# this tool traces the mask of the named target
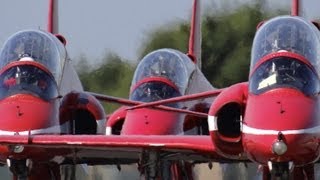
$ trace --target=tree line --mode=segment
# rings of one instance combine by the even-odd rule
[[[250,61],[251,46],[256,29],[256,27],[259,22],[277,14],[289,14],[285,11],[272,11],[266,10],[264,1],[247,4],[235,8],[231,11],[216,11],[212,9],[207,9],[202,18],[202,70],[207,79],[211,82],[214,87],[219,88],[225,87],[238,82],[247,81]],[[135,68],[140,60],[147,54],[159,48],[171,48],[179,50],[187,53],[190,24],[190,20],[183,20],[173,23],[169,23],[151,30],[139,50],[139,59],[131,61],[124,59],[120,55],[113,53],[107,53],[101,60],[99,64],[93,67],[89,64],[87,59],[83,54],[76,65],[81,80],[84,86],[85,90],[116,96],[127,98],[129,94],[129,89]],[[106,106],[106,111],[111,112],[116,106]]]

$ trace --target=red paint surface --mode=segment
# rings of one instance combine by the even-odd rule
[[[262,129],[285,130],[292,130],[310,128],[320,124],[317,120],[319,117],[317,110],[318,110],[317,102],[316,100],[306,96],[301,92],[295,89],[289,88],[278,88],[266,92],[262,94],[258,95],[249,95],[247,102],[245,117],[245,124],[251,127]]]
[[[123,125],[122,134],[127,135],[167,135],[178,134],[183,132],[183,122],[182,115],[178,113],[168,112],[144,108],[135,110],[128,111],[126,115],[126,119]]]
[[[55,101],[48,102],[41,99],[32,95],[26,94],[18,94],[6,98],[0,101],[0,112],[1,116],[0,121],[0,130],[16,132],[20,131],[24,131],[47,128],[54,125],[58,125],[58,119],[55,119],[57,114],[57,107],[55,107]]]
[[[319,139],[319,135],[311,134],[289,135],[284,135],[284,141],[287,145],[288,149],[286,153],[280,156],[273,154],[272,149],[272,145],[277,139],[277,135],[256,135],[244,134],[242,135],[244,149],[247,154],[249,159],[255,162],[266,165],[269,160],[277,162],[284,162],[293,161],[295,165],[304,165],[312,162],[318,159],[319,155],[319,145],[318,141]]]
[[[318,100],[305,96],[304,94],[297,90],[289,88],[278,88],[262,94],[258,96],[254,95],[249,95],[244,123],[248,126],[254,128],[266,130],[273,130],[281,132],[291,130],[291,131],[312,128],[320,125],[319,121],[318,104]],[[292,161],[297,165],[303,165],[317,160],[319,156],[319,145],[320,133],[314,133],[288,134],[283,134],[284,140],[288,147],[288,151],[283,156],[278,156],[272,153],[272,145],[277,139],[277,134],[273,135],[261,134],[262,135],[243,134],[242,138],[244,149],[251,160],[265,165],[269,160],[276,161]]]
[[[148,136],[142,135],[121,135],[123,136],[113,135],[108,136],[102,135],[34,135],[30,136],[26,135],[17,135],[13,136],[5,135],[0,135],[0,144],[4,145],[13,144],[18,144],[32,146],[40,146],[48,148],[57,147],[63,148],[90,147],[100,149],[114,147],[137,148],[144,148],[151,147],[161,149],[171,148],[174,149],[187,149],[196,151],[211,152],[215,152],[215,148],[212,144],[209,136],[191,136],[185,135],[181,136],[173,135],[169,135],[165,136],[161,135],[152,135]]]
[[[292,4],[291,13],[292,16],[299,16],[299,0],[292,0]]]

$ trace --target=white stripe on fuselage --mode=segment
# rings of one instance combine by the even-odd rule
[[[42,129],[38,129],[27,131],[8,131],[0,130],[0,135],[25,135],[32,134],[30,135],[41,134],[60,134],[61,132],[61,126],[59,125],[55,126],[54,126]]]
[[[304,129],[288,130],[275,130],[265,129],[261,129],[250,127],[244,124],[242,124],[242,133],[254,135],[278,135],[279,131],[280,132],[285,135],[288,134],[313,134],[320,133],[320,126],[316,126],[311,128]]]
[[[242,123],[241,124],[241,129],[242,133],[256,135],[278,135],[279,131],[280,132],[283,134],[315,134],[319,133],[320,135],[320,126],[316,126],[311,128],[301,129],[283,130],[262,129],[251,127]],[[209,115],[208,118],[209,131],[218,131],[217,122],[217,117]]]
[[[208,118],[208,125],[209,131],[213,131],[218,130],[217,123],[217,118],[218,117],[209,115]]]
[[[70,121],[68,121],[60,125],[52,126],[47,128],[30,130],[31,131],[12,131],[0,130],[0,135],[18,135],[16,134],[22,135],[26,135],[31,134],[29,135],[44,134],[69,134],[71,133],[69,128],[70,126]],[[97,123],[97,134],[105,134],[105,129],[103,128],[105,124],[105,119],[100,120],[96,121]]]
[[[112,135],[112,127],[111,126],[107,126],[105,131],[105,135]]]

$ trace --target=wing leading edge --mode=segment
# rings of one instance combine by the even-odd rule
[[[50,154],[65,157],[64,163],[74,163],[79,164],[86,163],[91,165],[106,164],[123,164],[138,163],[141,159],[142,154],[146,152],[157,152],[162,159],[169,160],[186,160],[194,162],[229,162],[231,161],[219,155],[213,145],[209,136],[192,136],[182,135],[178,136],[172,135],[161,136],[153,135],[146,136],[142,135],[116,136],[94,135],[18,135],[8,136],[2,135],[0,138],[0,145],[11,147],[14,146],[24,146],[25,149],[40,148],[46,149]],[[21,152],[22,156],[25,152]]]

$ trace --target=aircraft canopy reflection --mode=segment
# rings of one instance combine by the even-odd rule
[[[252,77],[249,82],[250,86],[250,91],[254,94],[259,94],[271,89],[283,87],[294,88],[299,90],[308,96],[314,95],[318,93],[320,88],[318,75],[320,68],[318,62],[319,61],[320,49],[318,31],[314,25],[298,17],[282,16],[271,20],[262,25],[258,30],[254,39],[251,60],[251,75]]]
[[[149,54],[144,57],[139,64],[135,72],[132,83],[131,89],[132,93],[131,94],[130,99],[139,101],[148,102],[164,99],[180,96],[186,92],[190,77],[195,68],[194,63],[193,65],[188,56],[178,51],[171,49],[160,49]]]
[[[33,59],[34,61],[39,63],[47,68],[49,72],[51,72],[55,79],[58,84],[61,79],[64,62],[66,58],[66,53],[65,49],[62,44],[55,36],[49,33],[43,31],[37,30],[27,30],[18,32],[13,35],[5,42],[0,55],[0,68],[3,69],[7,65],[13,62],[18,61],[22,58],[29,57]]]

